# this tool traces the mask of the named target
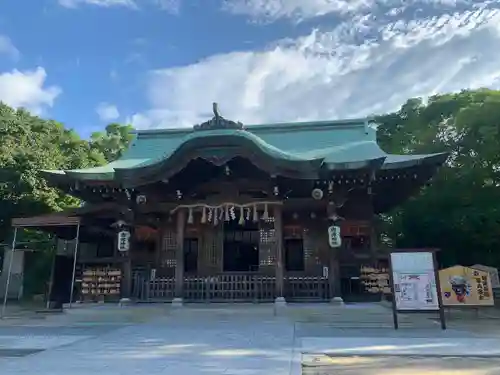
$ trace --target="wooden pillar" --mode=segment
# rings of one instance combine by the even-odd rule
[[[375,174],[372,174],[369,181],[369,185],[367,190],[368,206],[368,221],[370,226],[369,231],[370,231],[369,235],[370,235],[369,239],[370,251],[370,260],[372,264],[372,267],[377,267],[378,249],[378,242],[376,230],[376,216],[374,208],[374,204],[372,190],[372,184],[375,178]]]
[[[184,237],[186,221],[186,211],[183,209],[178,209],[176,217],[176,247],[175,260],[176,258],[175,267],[175,301],[181,302],[183,297],[184,281]]]
[[[130,253],[130,249],[124,257],[125,257],[123,264],[123,275],[122,298],[131,298],[132,290],[132,267]]]
[[[282,208],[281,204],[274,206],[274,216],[275,238],[275,243],[276,257],[275,266],[276,288],[276,295],[277,299],[284,300],[284,281],[283,242],[283,231]]]
[[[154,267],[157,271],[158,273],[158,270],[161,266],[162,255],[165,250],[163,247],[164,245],[164,241],[165,223],[163,220],[160,224],[160,228],[158,229],[157,236],[156,247],[154,263]]]
[[[333,248],[327,243],[328,249],[328,278],[330,294],[330,298],[334,299],[341,297],[341,291],[340,286],[341,282],[340,271],[340,263],[339,258],[341,249],[343,248],[344,244],[337,248]],[[328,220],[325,230],[328,231],[328,227],[333,226],[337,226],[341,227],[340,222],[329,219]]]
[[[128,230],[131,235],[129,239],[129,250],[124,252],[119,252],[123,259],[122,262],[122,272],[121,295],[121,299],[130,299],[132,296],[132,267],[131,254],[134,243],[133,237],[135,232],[131,226],[126,226],[128,227],[119,228],[117,233],[123,230]],[[115,239],[115,248],[118,249],[117,236],[116,234]]]
[[[377,266],[378,256],[378,238],[376,228],[376,219],[374,214],[372,214],[369,223],[370,227],[369,229],[370,233],[370,237],[369,241],[370,245],[370,257],[373,268]]]
[[[340,275],[339,258],[339,254],[340,248],[333,248],[329,247],[329,276],[328,274],[329,279],[330,297],[333,298],[341,296],[340,287]]]

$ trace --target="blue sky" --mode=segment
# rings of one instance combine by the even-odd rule
[[[38,0],[31,0],[28,9],[25,1],[3,0],[0,6],[0,100],[16,107],[26,107],[35,113],[62,121],[85,136],[112,121],[129,122],[140,128],[190,126],[208,118],[213,100],[219,102],[223,116],[249,123],[327,119],[361,116],[393,110],[410,97],[477,87],[498,87],[500,82],[500,6],[498,1],[464,0],[415,0],[410,7],[404,0]]]

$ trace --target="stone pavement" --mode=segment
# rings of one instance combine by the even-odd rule
[[[270,368],[273,374],[290,374],[294,335],[294,326],[287,321],[273,316],[272,309],[255,308],[253,314],[237,307],[191,311],[188,307],[165,315],[152,317],[150,322],[140,324],[134,323],[100,334],[88,337],[76,337],[75,341],[68,345],[68,335],[60,335],[52,341],[60,340],[60,346],[21,358],[0,358],[0,374],[5,375],[39,374],[48,375],[86,375],[98,372],[108,375],[163,374],[167,373],[188,375],[209,374],[269,374]],[[27,347],[33,343],[27,342]]]
[[[489,367],[498,365],[498,359],[491,356],[500,356],[500,334],[490,328],[488,337],[478,334],[480,324],[474,328],[454,326],[443,333],[436,321],[427,317],[402,317],[406,327],[396,331],[386,327],[391,318],[390,311],[374,306],[333,307],[328,305],[290,305],[284,310],[275,311],[271,305],[191,305],[175,310],[167,305],[140,305],[123,308],[103,306],[97,308],[79,307],[66,314],[47,317],[43,320],[24,322],[0,321],[0,375],[87,375],[97,371],[107,375],[166,374],[199,375],[208,374],[276,374],[299,375],[304,352],[314,356],[330,353],[328,365],[318,370],[317,366],[307,366],[303,373],[340,374],[368,374],[369,365],[376,368],[391,362],[386,357],[396,355],[402,370],[415,357],[424,356],[428,367],[430,354],[442,356],[483,356],[482,363],[478,357],[470,360],[469,367],[478,361],[483,364],[487,362]],[[317,363],[304,354],[305,362]],[[443,363],[449,366],[459,360]],[[483,371],[476,374],[491,375]],[[476,372],[463,372],[468,375]],[[391,372],[398,375],[407,374]]]
[[[485,358],[465,357],[443,358],[414,356],[410,357],[406,356],[388,356],[366,357],[359,356],[339,357],[333,357],[313,355],[305,355],[303,358],[303,375],[496,375],[500,374],[500,360],[496,358]]]
[[[447,356],[500,357],[500,340],[497,338],[486,338],[482,339],[467,337],[449,337],[449,335],[433,336],[425,337],[353,337],[341,336],[326,338],[309,337],[301,339],[301,351],[305,353],[325,353],[331,355],[381,356],[385,355],[398,356],[404,355],[409,356],[434,356],[443,357]]]

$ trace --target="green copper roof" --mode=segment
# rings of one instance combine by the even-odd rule
[[[171,129],[135,131],[136,136],[130,147],[120,159],[105,166],[87,169],[60,171],[43,171],[54,178],[65,176],[77,179],[88,180],[112,180],[122,173],[148,168],[169,159],[183,147],[193,142],[199,144],[227,137],[254,145],[263,155],[285,163],[317,163],[323,167],[331,170],[364,168],[370,163],[378,160],[382,169],[402,168],[425,163],[443,163],[447,154],[413,155],[388,155],[376,143],[376,130],[364,119],[354,120],[255,125],[246,126],[243,130],[236,128],[213,129],[209,128],[199,130],[187,129]]]

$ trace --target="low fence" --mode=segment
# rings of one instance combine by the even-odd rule
[[[328,278],[319,276],[300,276],[298,277],[285,277],[284,282],[284,295],[285,299],[292,301],[326,300],[330,299],[330,294]]]
[[[276,298],[276,277],[254,274],[224,274],[206,277],[188,276],[184,278],[183,298],[187,301],[198,302],[223,302],[227,301],[238,302],[270,302]],[[323,277],[294,277],[284,277],[284,296],[288,301],[327,300],[329,296],[328,279]],[[150,280],[140,275],[135,275],[133,285],[133,298],[144,301],[169,301],[174,298],[175,284],[175,278],[155,278]]]

